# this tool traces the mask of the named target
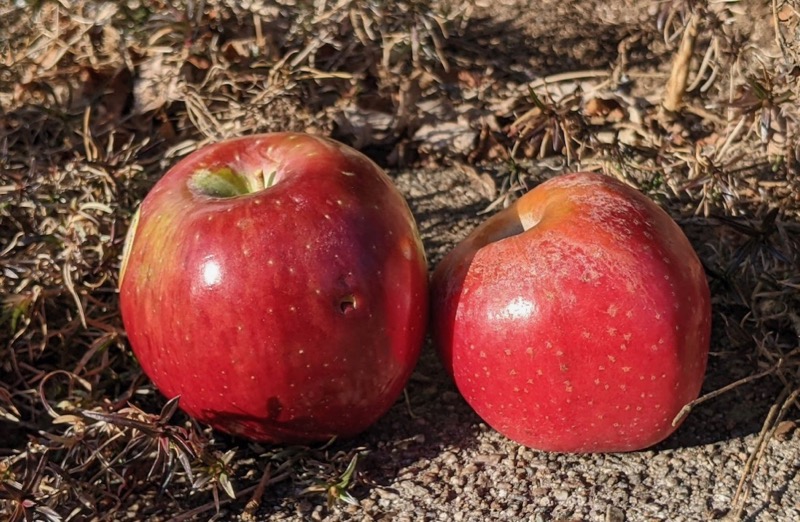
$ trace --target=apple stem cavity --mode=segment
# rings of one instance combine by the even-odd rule
[[[223,167],[215,170],[203,170],[196,173],[190,178],[189,185],[190,189],[196,194],[207,196],[213,198],[230,198],[254,193],[276,184],[277,171],[273,169],[266,171],[260,171],[256,176],[250,176],[227,167]]]

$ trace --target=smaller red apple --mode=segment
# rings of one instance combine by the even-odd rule
[[[638,450],[656,444],[676,430],[672,423],[681,408],[698,396],[704,376],[710,339],[711,308],[709,290],[700,261],[679,226],[650,199],[625,184],[602,175],[581,173],[552,178],[519,199],[515,204],[488,219],[443,259],[432,276],[432,304],[434,337],[444,363],[465,399],[488,424],[513,440],[537,449],[566,452],[601,452]]]
[[[120,278],[120,306],[129,341],[144,371],[167,398],[180,396],[180,407],[193,417],[223,431],[252,439],[276,442],[305,442],[354,435],[366,429],[387,411],[401,393],[417,361],[425,333],[427,314],[427,265],[414,219],[403,197],[381,169],[361,153],[331,140],[296,133],[279,133],[245,137],[209,145],[183,159],[161,178],[143,201],[128,235]]]

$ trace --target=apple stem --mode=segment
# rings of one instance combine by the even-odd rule
[[[253,188],[250,186],[246,177],[228,168],[220,168],[216,170],[205,170],[198,172],[191,177],[189,184],[190,188],[193,192],[211,197],[220,198],[228,198],[251,193]]]
[[[264,188],[266,188],[270,187],[274,184],[276,175],[277,175],[277,171],[273,168],[268,174],[264,172],[262,175],[263,175]]]

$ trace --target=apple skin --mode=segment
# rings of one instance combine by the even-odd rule
[[[428,269],[416,224],[404,198],[381,169],[361,153],[331,140],[296,133],[274,133],[244,137],[206,146],[180,161],[159,180],[142,202],[127,239],[120,276],[120,309],[130,343],[145,373],[166,398],[180,396],[180,407],[194,418],[227,433],[259,441],[295,443],[354,436],[376,422],[396,401],[416,364],[425,335],[428,313]],[[218,186],[243,192],[227,198]]]
[[[487,219],[441,261],[432,277],[432,328],[441,359],[466,401],[490,426],[514,441],[539,450],[559,452],[623,452],[643,449],[662,441],[677,428],[671,424],[683,406],[698,396],[704,378],[710,341],[711,308],[709,288],[699,258],[678,225],[650,199],[629,186],[600,174],[576,173],[553,178],[521,197],[515,204]]]

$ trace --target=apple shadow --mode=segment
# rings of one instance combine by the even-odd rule
[[[360,476],[365,485],[371,486],[388,487],[396,478],[413,469],[424,468],[427,463],[445,451],[462,452],[472,449],[478,444],[477,431],[481,420],[462,398],[452,381],[446,373],[432,344],[427,342],[416,370],[406,388],[406,397],[401,398],[392,410],[361,437],[359,443],[379,450],[369,452],[362,461]]]
[[[328,448],[331,453],[350,454],[361,450],[357,468],[357,478],[347,491],[356,498],[368,498],[372,490],[377,488],[389,495],[398,492],[392,487],[399,478],[409,474],[416,476],[427,468],[430,462],[447,450],[457,454],[477,447],[481,420],[462,398],[445,372],[428,338],[417,367],[406,387],[405,392],[387,413],[366,431],[353,438],[337,440]],[[310,498],[306,502],[297,497],[298,489],[293,483],[282,482],[267,490],[259,514],[266,517],[285,511],[284,501],[289,501],[298,515],[310,520],[322,497]]]

